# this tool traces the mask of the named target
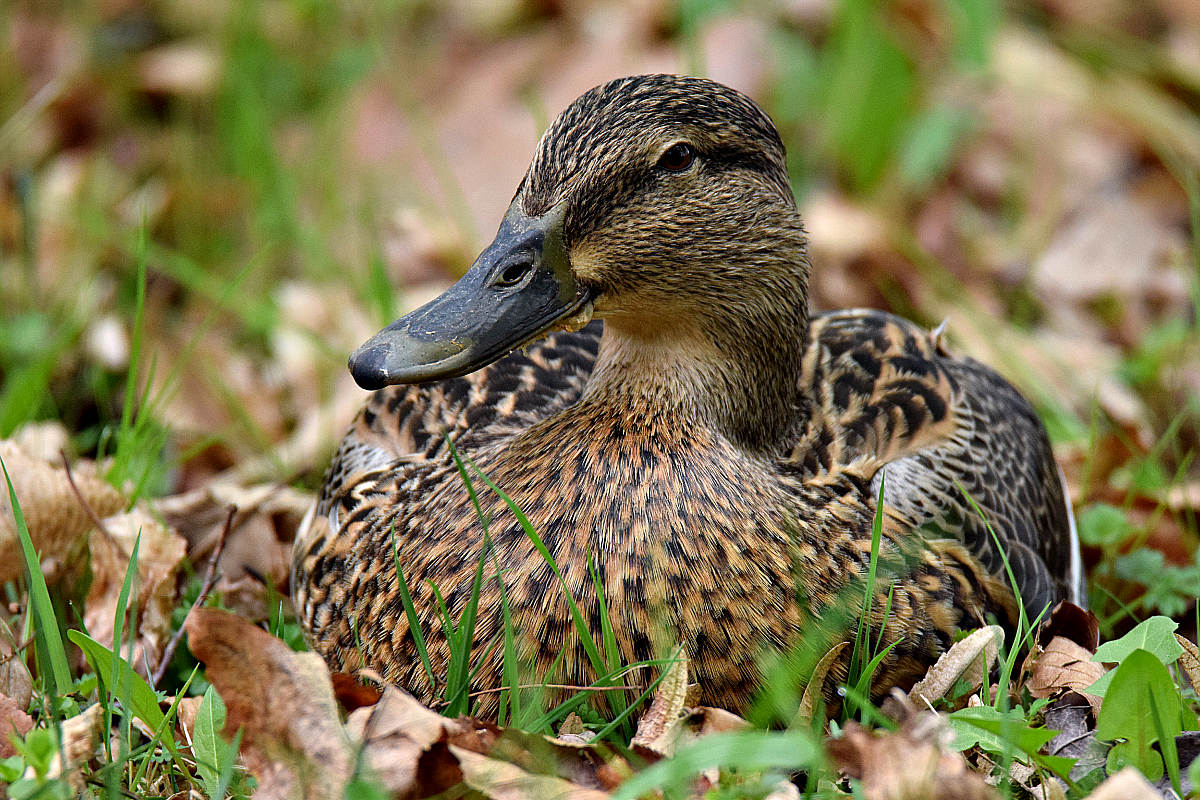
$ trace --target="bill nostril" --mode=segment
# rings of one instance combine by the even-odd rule
[[[506,266],[496,277],[494,285],[501,287],[511,287],[520,283],[534,267],[534,258],[530,255],[513,262]]]

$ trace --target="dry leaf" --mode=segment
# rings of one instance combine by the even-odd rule
[[[20,644],[4,619],[0,618],[0,695],[5,695],[13,700],[22,708],[28,707],[32,694],[32,679],[29,669],[18,650]]]
[[[192,611],[186,625],[191,652],[206,665],[208,677],[220,694],[227,708],[226,736],[230,738],[242,728],[241,754],[260,785],[255,797],[261,800],[294,799],[319,800],[340,796],[353,770],[353,757],[349,741],[341,725],[326,666],[316,653],[294,653],[281,641],[243,619],[224,611],[203,608]]]
[[[560,739],[565,736],[582,736],[586,731],[583,722],[580,716],[574,712],[570,712],[562,723],[558,732],[558,736]]]
[[[1182,648],[1183,652],[1179,659],[1179,663],[1195,690],[1200,691],[1200,650],[1198,650],[1197,645],[1179,634],[1175,634],[1175,638]]]
[[[58,752],[53,755],[46,777],[55,778],[65,775],[75,792],[81,792],[84,787],[83,779],[76,768],[79,764],[92,758],[96,754],[104,724],[104,707],[99,704],[94,704],[77,716],[64,720],[61,725],[61,746]],[[35,774],[32,767],[27,767],[24,778],[34,778]],[[64,767],[64,755],[66,762]]]
[[[869,800],[989,800],[999,795],[984,782],[982,776],[971,770],[962,754],[943,749],[937,741],[945,735],[945,723],[933,711],[911,715],[897,732],[872,732],[853,721],[847,723],[843,736],[828,742],[828,753],[843,772],[861,782],[863,794]]]
[[[336,672],[331,675],[331,681],[335,696],[340,706],[348,712],[354,711],[359,708],[372,706],[378,702],[382,695],[382,690],[376,686],[365,685],[354,676],[346,673]]]
[[[997,657],[999,645],[1005,640],[1003,630],[998,626],[989,626],[978,630],[956,643],[941,656],[909,693],[910,698],[929,704],[944,697],[960,678],[971,670],[972,688],[981,687]]]
[[[177,576],[186,552],[186,542],[154,517],[140,505],[133,510],[104,520],[105,532],[93,531],[90,539],[92,582],[85,602],[84,621],[90,636],[102,642],[112,642],[117,605],[134,546],[139,537],[135,594],[128,599],[128,608],[137,610],[135,650],[131,662],[140,671],[147,663],[156,666],[171,632],[171,616],[177,597]],[[127,636],[131,631],[131,626],[126,628]]]
[[[252,620],[264,619],[276,609],[268,608],[268,588],[263,582],[271,583],[278,589],[286,584],[290,570],[292,543],[301,520],[313,501],[313,495],[275,484],[266,484],[244,487],[224,482],[213,482],[200,489],[156,501],[155,505],[165,519],[188,540],[192,559],[200,561],[214,548],[224,526],[230,505],[237,508],[218,567],[222,573],[215,589],[230,609]]]
[[[351,739],[363,743],[363,757],[373,776],[394,797],[405,798],[440,792],[461,782],[462,776],[455,759],[449,755],[444,744],[450,735],[465,733],[466,727],[459,721],[448,719],[425,707],[409,694],[392,686],[387,686],[376,705],[355,710],[348,718],[346,729]]]
[[[84,538],[93,525],[71,488],[64,468],[28,454],[13,441],[0,441],[0,454],[12,482],[35,549],[41,556],[44,568],[73,562],[84,547]],[[24,561],[16,534],[15,522],[6,485],[0,493],[0,583],[18,579],[23,573]],[[82,495],[100,518],[112,514],[126,505],[123,495],[102,479],[84,468],[76,468],[73,475]]]
[[[24,453],[34,458],[54,464],[59,462],[62,452],[71,453],[71,435],[63,424],[55,419],[36,422],[30,422],[23,425],[13,434],[12,439]]]
[[[1098,696],[1086,693],[1085,689],[1101,677],[1106,670],[1102,665],[1091,661],[1093,653],[1071,640],[1061,636],[1055,636],[1037,658],[1026,686],[1035,698],[1046,698],[1064,690],[1074,691],[1084,696],[1091,707],[1094,715],[1098,715],[1102,699]]]
[[[1155,789],[1133,766],[1127,766],[1115,774],[1109,777],[1087,796],[1086,800],[1162,800],[1162,796]]]
[[[710,734],[742,730],[750,727],[750,723],[743,718],[724,709],[709,707],[698,707],[692,711],[688,718],[689,728],[697,731],[697,736],[704,736]]]
[[[1067,638],[1087,650],[1093,651],[1099,646],[1099,621],[1094,613],[1068,601],[1061,601],[1055,607],[1046,621],[1037,630],[1037,641],[1039,646],[1044,647],[1054,638],[1059,636]]]
[[[20,738],[33,728],[34,720],[25,710],[28,704],[28,699],[23,703],[0,692],[0,760],[7,758],[15,754],[15,750],[10,742],[10,734]]]
[[[532,774],[513,764],[488,757],[452,744],[447,749],[457,760],[464,784],[493,800],[605,800],[611,796],[605,791],[583,787],[557,777]]]
[[[793,719],[793,727],[800,721],[812,719],[818,699],[823,699],[823,690],[828,672],[841,654],[850,643],[846,642],[841,642],[830,649],[819,661],[804,691],[802,699]]]
[[[669,757],[673,752],[680,732],[684,706],[688,690],[688,660],[686,654],[681,652],[679,658],[671,664],[655,692],[651,706],[639,722],[636,733],[630,743],[632,748],[662,757]]]

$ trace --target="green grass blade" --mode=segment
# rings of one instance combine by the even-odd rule
[[[619,786],[613,794],[613,800],[633,800],[661,788],[688,786],[695,775],[708,768],[779,769],[794,771],[810,768],[819,763],[821,758],[819,749],[808,734],[794,731],[780,733],[763,731],[740,731],[715,734],[701,738],[682,748],[672,757],[656,763]]]
[[[612,626],[603,585],[594,558],[589,554],[588,567],[596,594],[600,618],[602,642],[608,670],[618,670],[621,666],[621,658],[614,630]],[[626,712],[630,709],[625,692],[613,692],[606,695],[620,719],[624,719],[628,716]],[[624,726],[627,739],[634,733],[628,726]],[[636,707],[640,700],[632,704]]]
[[[50,669],[42,667],[39,671],[49,683],[45,690],[48,696],[56,698],[69,693],[72,685],[69,663],[61,636],[58,620],[49,593],[47,585],[10,477],[4,462],[0,458],[0,465],[6,480],[9,498],[26,569],[28,589],[33,613],[37,650],[35,655],[40,664],[44,658]]]
[[[520,725],[523,720],[519,670],[517,660],[516,646],[510,606],[499,560],[494,548],[491,551],[493,563],[496,569],[495,579],[500,593],[501,610],[503,625],[501,684],[509,688],[501,693],[498,715],[498,724],[503,727],[507,724]]]
[[[881,468],[877,502],[872,524],[872,537],[867,576],[864,592],[863,612],[859,619],[859,623],[849,662],[851,669],[856,669],[860,677],[866,670],[870,655],[870,629],[874,590],[877,576],[879,554],[881,545],[884,508],[884,495],[886,472]],[[861,682],[856,678],[854,684]]]
[[[400,562],[393,523],[391,530],[392,553],[402,604],[404,608],[410,632],[431,688],[431,692],[436,692],[436,683],[428,651],[427,645],[404,572]]]
[[[107,686],[113,687],[118,685],[119,667],[121,660],[119,653],[121,644],[124,638],[124,624],[127,614],[129,597],[131,592],[134,578],[137,574],[137,566],[140,544],[141,530],[139,529],[131,553],[117,602],[114,617],[111,664]],[[106,729],[111,729],[112,717],[111,703],[104,702],[104,710]],[[105,747],[111,761],[111,737],[105,737]]]
[[[1177,796],[1183,797],[1184,793],[1181,787],[1179,756],[1175,737],[1167,730],[1152,689],[1148,685],[1144,688],[1149,702],[1150,714],[1159,743],[1163,760],[1173,788]]]
[[[478,476],[482,480],[502,499],[517,518],[525,533],[557,578],[566,598],[575,628],[588,657],[597,674],[605,674],[606,664],[592,636],[585,620],[555,560],[527,517],[509,496],[497,486],[477,467],[467,459]]]
[[[446,687],[448,705],[445,712],[446,716],[456,717],[467,712],[469,705],[469,666],[482,582],[483,569],[489,547],[485,544],[485,548],[477,564],[468,600],[459,621],[456,647],[452,648]]]

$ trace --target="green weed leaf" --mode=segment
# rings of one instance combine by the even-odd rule
[[[222,699],[210,684],[204,695],[198,711],[193,733],[193,749],[197,764],[197,770],[204,784],[206,792],[210,798],[221,798],[221,775],[223,771],[222,756],[227,753],[227,749],[220,735],[226,721],[226,709]]]
[[[1156,616],[1145,620],[1120,639],[1104,643],[1097,650],[1091,661],[1096,662],[1114,662],[1123,663],[1126,658],[1137,650],[1144,650],[1153,654],[1162,665],[1168,665],[1175,662],[1184,651],[1173,635],[1179,624],[1164,616]],[[1114,679],[1114,671],[1110,671],[1086,689],[1089,693],[1104,697]]]
[[[1123,542],[1133,534],[1132,527],[1124,512],[1114,506],[1104,503],[1096,503],[1082,510],[1077,517],[1078,534],[1084,544],[1097,547],[1111,547]]]
[[[20,778],[24,771],[25,767],[24,759],[20,755],[15,755],[0,761],[0,780],[10,784]]]
[[[1183,731],[1180,720],[1181,701],[1167,668],[1157,655],[1145,649],[1137,649],[1122,658],[1120,666],[1115,670],[1097,721],[1096,737],[1103,740],[1127,740],[1111,750],[1109,757],[1110,773],[1113,767],[1132,763],[1152,781],[1160,780],[1165,769],[1161,757],[1151,746],[1160,736],[1173,738]]]
[[[108,691],[119,699],[127,699],[130,706],[128,710],[149,727],[151,731],[161,732],[166,729],[165,716],[159,706],[157,695],[147,682],[122,658],[117,663],[117,679],[119,687],[108,687]],[[68,636],[83,652],[89,664],[98,676],[105,676],[104,668],[110,669],[114,658],[113,651],[80,631],[70,630]],[[168,734],[160,737],[162,743],[172,754],[176,756],[176,744]]]
[[[1038,751],[1057,735],[1058,731],[1031,726],[1026,718],[1024,710],[1019,707],[1000,711],[991,706],[980,706],[961,709],[950,714],[947,719],[956,736],[952,748],[962,751],[977,745],[984,750],[1008,759],[1020,758],[1028,761],[1032,761],[1062,777],[1067,777],[1074,763],[1073,759],[1043,755]]]

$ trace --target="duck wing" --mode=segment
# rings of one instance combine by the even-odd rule
[[[1004,577],[1006,557],[1021,598],[1031,618],[1064,597],[1080,601],[1077,547],[1072,540],[1073,520],[1044,429],[1028,401],[994,371],[974,360],[951,356],[933,334],[900,317],[872,310],[850,310],[815,315],[801,375],[811,400],[798,439],[786,461],[802,470],[805,481],[819,484],[850,479],[870,487],[873,507],[882,480],[885,504],[903,525],[933,540],[960,541],[989,574]]]

